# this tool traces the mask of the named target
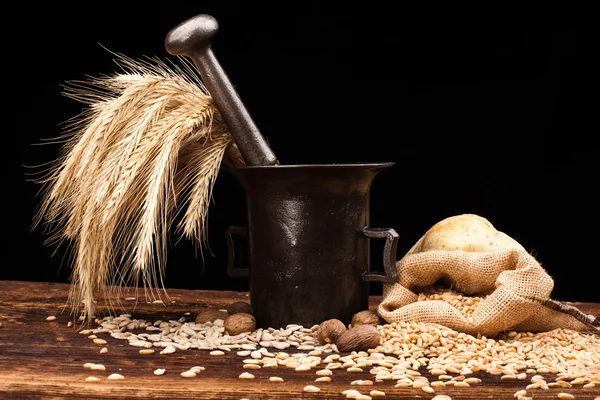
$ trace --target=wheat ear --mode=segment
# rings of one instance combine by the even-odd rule
[[[165,270],[169,234],[175,215],[182,212],[183,218],[178,227],[183,237],[193,240],[202,248],[206,246],[206,222],[213,186],[221,164],[243,165],[243,161],[209,94],[190,64],[181,57],[179,65],[166,63],[156,58],[135,60],[120,54],[113,53],[122,72],[85,80],[67,82],[63,95],[87,105],[85,110],[65,123],[63,134],[58,139],[65,141],[60,155],[36,182],[42,185],[42,200],[34,218],[34,227],[45,223],[50,234],[49,244],[67,242],[73,252],[70,301],[74,311],[82,312],[89,318],[95,314],[98,291],[116,290],[131,285],[150,288],[149,296],[161,296],[153,290],[161,286]]]

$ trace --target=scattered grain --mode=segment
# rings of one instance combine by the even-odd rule
[[[100,379],[97,377],[92,376],[88,376],[85,380],[86,382],[90,382],[94,383],[96,382],[100,382]]]
[[[163,375],[166,371],[166,369],[158,368],[159,369],[155,369],[153,373],[158,376]]]
[[[314,393],[321,391],[320,390],[318,387],[312,385],[308,385],[303,388],[304,393],[305,392]]]
[[[254,375],[253,375],[249,373],[245,372],[239,375],[239,379],[254,379]]]
[[[120,374],[114,373],[107,377],[108,380],[117,380],[124,379],[124,376]]]
[[[571,400],[575,399],[575,396],[571,394],[563,392],[561,392],[557,394],[557,398],[563,400]]]
[[[46,321],[52,321],[56,320],[56,316],[48,316],[46,319]]]

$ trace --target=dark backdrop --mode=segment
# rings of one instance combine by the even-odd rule
[[[553,295],[557,300],[600,301],[593,274],[597,264],[598,148],[591,133],[597,130],[588,95],[591,73],[583,57],[592,47],[586,47],[580,19],[562,10],[545,14],[506,10],[376,8],[354,9],[304,2],[302,6],[259,6],[245,2],[171,1],[163,4],[135,3],[80,3],[76,7],[59,4],[32,6],[23,1],[6,14],[5,85],[5,161],[11,184],[3,196],[6,206],[5,257],[0,278],[68,282],[70,270],[63,260],[66,251],[45,246],[43,229],[30,230],[32,218],[38,203],[37,186],[27,181],[28,168],[55,159],[59,145],[35,146],[42,140],[60,135],[60,123],[80,112],[82,105],[60,95],[62,82],[118,71],[109,53],[101,46],[134,58],[145,56],[169,57],[162,45],[169,29],[195,14],[208,13],[216,17],[221,27],[212,48],[282,164],[393,161],[397,164],[377,177],[372,188],[371,222],[374,227],[392,227],[400,234],[399,257],[435,222],[463,212],[482,215],[533,253],[556,281]],[[247,282],[230,280],[225,274],[226,250],[223,232],[231,224],[245,223],[244,192],[231,176],[219,174],[209,215],[209,241],[212,252],[202,264],[190,242],[180,242],[170,248],[165,282],[168,287],[247,290]],[[373,294],[382,289],[374,284]]]

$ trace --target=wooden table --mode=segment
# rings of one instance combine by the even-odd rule
[[[250,370],[256,378],[250,381],[238,379],[240,373],[249,371],[242,368],[241,358],[233,352],[220,356],[210,356],[207,351],[189,350],[166,355],[139,355],[139,349],[106,335],[108,353],[100,354],[101,345],[94,344],[86,335],[79,335],[80,325],[76,322],[73,328],[66,325],[75,319],[65,307],[69,289],[68,284],[10,281],[0,281],[0,399],[127,399],[131,398],[182,399],[273,399],[294,398],[329,399],[346,398],[340,393],[347,389],[357,389],[368,394],[373,388],[384,391],[387,399],[431,399],[434,395],[410,388],[394,388],[394,381],[377,382],[371,387],[351,386],[350,382],[357,379],[373,379],[367,370],[358,373],[336,370],[332,381],[317,384],[322,390],[317,393],[302,392],[305,385],[314,384],[315,371],[300,372],[286,368],[279,368],[276,374],[284,379],[284,383],[272,383],[267,380],[273,371],[261,370]],[[193,314],[200,306],[208,305],[221,307],[234,301],[248,300],[248,294],[239,292],[168,289],[168,293],[175,303],[168,306],[140,302],[133,312],[135,317],[153,321],[179,318],[186,312]],[[451,395],[452,399],[514,399],[513,394],[524,386],[523,382],[500,381],[498,377],[486,374],[478,375],[484,381],[472,388],[445,388],[438,393]],[[567,390],[578,399],[594,399],[600,395],[600,388],[584,389],[580,387]],[[586,313],[600,315],[600,303],[571,303]],[[202,366],[207,368],[195,378],[185,378],[179,375],[194,366]],[[535,399],[555,399],[559,389],[536,391]],[[88,362],[105,364],[106,371],[91,371],[82,366]],[[122,380],[107,380],[106,376],[116,372],[126,377]],[[90,374],[102,378],[97,384],[84,381]],[[161,376],[154,375],[153,370],[164,367],[167,372]],[[373,296],[370,303],[374,308],[382,298]],[[53,321],[45,321],[50,314],[58,317]]]

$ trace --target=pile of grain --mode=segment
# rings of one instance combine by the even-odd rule
[[[153,322],[134,318],[127,313],[116,317],[107,317],[98,321],[98,329],[80,331],[97,340],[99,334],[109,334],[113,339],[126,340],[130,345],[143,349],[160,349],[160,355],[189,350],[205,350],[216,357],[235,350],[240,357],[245,369],[287,368],[303,371],[315,370],[316,383],[330,381],[337,370],[353,373],[369,372],[371,379],[357,379],[350,382],[352,386],[371,386],[383,381],[395,381],[398,388],[410,388],[431,394],[443,393],[445,387],[470,387],[480,383],[482,374],[498,375],[502,380],[523,381],[523,389],[515,393],[515,398],[522,400],[533,398],[535,391],[556,388],[566,391],[576,387],[588,388],[600,387],[600,338],[596,335],[561,329],[542,333],[520,332],[506,332],[494,338],[468,335],[435,323],[395,323],[376,326],[382,338],[380,346],[366,351],[341,354],[334,344],[320,345],[317,336],[318,325],[309,328],[298,325],[289,325],[284,328],[259,329],[233,336],[226,334],[222,320],[200,324],[187,321],[185,316],[175,320]],[[350,398],[366,399],[374,396],[351,389],[344,394]],[[254,379],[254,374],[247,372],[240,375],[240,379]],[[282,382],[281,378],[273,374],[269,382]]]

